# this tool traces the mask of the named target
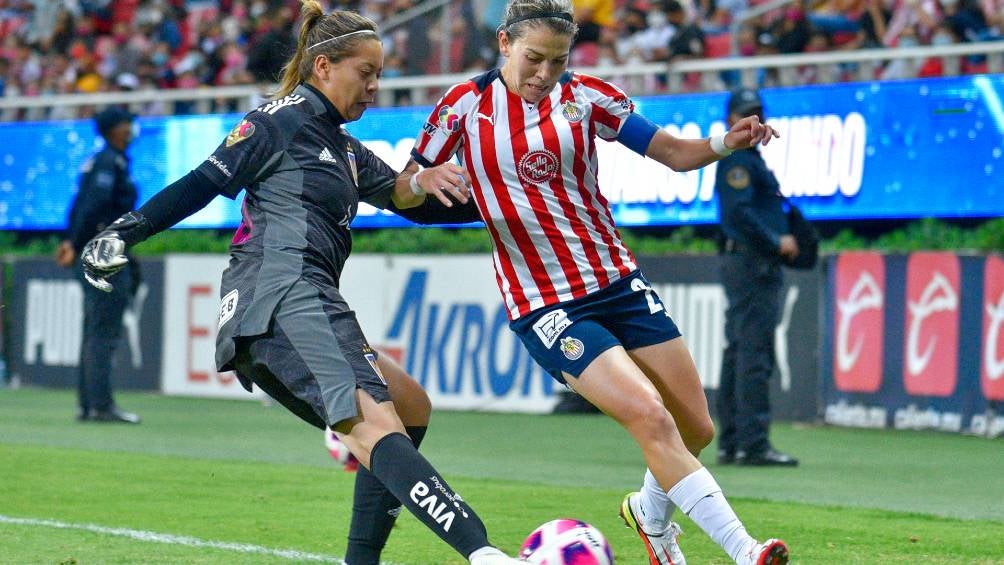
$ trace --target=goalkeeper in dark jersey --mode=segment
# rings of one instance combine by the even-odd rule
[[[343,129],[344,123],[358,119],[375,98],[384,55],[374,23],[352,12],[337,11],[324,15],[316,0],[303,0],[303,22],[296,52],[285,68],[277,97],[246,115],[204,163],[153,197],[137,211],[127,213],[87,243],[81,257],[88,282],[106,291],[112,287],[106,279],[126,265],[125,250],[205,207],[218,193],[233,198],[244,188],[243,220],[232,241],[230,262],[222,277],[216,364],[220,371],[235,370],[245,389],[254,384],[304,420],[320,428],[331,427],[367,470],[358,485],[348,561],[352,565],[375,564],[394,517],[384,508],[401,504],[469,561],[481,565],[519,563],[489,544],[485,526],[467,503],[416,450],[425,426],[406,428],[395,409],[392,387],[380,369],[378,354],[370,346],[338,289],[341,270],[351,250],[350,224],[361,200],[381,208],[418,211],[406,214],[421,220],[423,206],[460,211],[468,200],[469,180],[462,168],[450,163],[418,172],[412,167],[399,175]],[[404,382],[402,393],[419,388]],[[440,211],[434,215],[438,221],[450,221]]]

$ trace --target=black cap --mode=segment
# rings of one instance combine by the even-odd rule
[[[730,115],[734,113],[744,116],[751,115],[757,110],[763,109],[763,102],[757,90],[749,88],[740,88],[733,90],[728,101],[727,108],[727,113]]]
[[[116,107],[110,107],[95,115],[94,118],[98,133],[103,137],[107,137],[110,131],[116,126],[124,122],[132,123],[134,116],[126,110]]]

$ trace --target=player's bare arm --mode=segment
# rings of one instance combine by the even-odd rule
[[[687,171],[701,168],[717,161],[733,151],[757,146],[758,144],[767,145],[772,138],[780,138],[780,133],[767,123],[761,123],[757,116],[749,116],[735,123],[720,141],[721,147],[715,148],[714,139],[684,139],[678,138],[661,129],[657,131],[647,149],[646,155],[676,171]]]

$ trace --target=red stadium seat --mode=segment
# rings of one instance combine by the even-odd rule
[[[711,58],[728,57],[731,53],[732,37],[730,33],[726,32],[705,36],[705,57]]]

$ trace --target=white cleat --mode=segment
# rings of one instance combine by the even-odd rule
[[[789,551],[785,543],[781,540],[771,538],[761,543],[752,545],[737,563],[752,565],[787,565],[789,562]]]
[[[639,505],[640,493],[632,492],[625,496],[621,504],[620,514],[627,527],[636,531],[645,544],[649,559],[649,565],[686,565],[686,560],[678,544],[678,536],[683,532],[676,522],[670,522],[663,531],[657,534],[650,534],[644,530],[641,518],[642,514]]]

